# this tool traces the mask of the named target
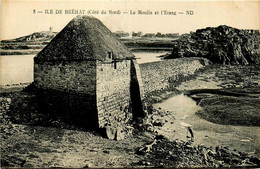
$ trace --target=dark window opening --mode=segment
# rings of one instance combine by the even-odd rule
[[[107,57],[110,59],[112,59],[113,55],[113,52],[107,52]]]

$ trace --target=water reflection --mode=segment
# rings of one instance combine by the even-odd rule
[[[14,84],[27,83],[32,82],[33,80],[33,59],[35,55],[7,55],[5,56],[0,56],[0,85]]]

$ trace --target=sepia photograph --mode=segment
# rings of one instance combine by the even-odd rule
[[[260,15],[260,1],[256,0],[249,1],[239,0],[228,1],[192,0],[151,1],[145,0],[42,0],[2,0],[0,14],[0,160],[0,168],[249,168],[260,168]]]

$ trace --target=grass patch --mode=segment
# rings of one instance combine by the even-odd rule
[[[260,100],[257,98],[239,97],[221,96],[214,96],[216,97],[202,99],[200,103],[200,106],[202,106],[204,110],[197,112],[196,114],[202,118],[215,123],[229,125],[234,125],[255,126],[260,126],[260,115],[259,117]]]

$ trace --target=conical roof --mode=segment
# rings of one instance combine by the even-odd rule
[[[36,59],[39,61],[56,61],[61,60],[68,61],[91,60],[98,60],[105,61],[107,57],[107,52],[113,52],[113,57],[117,59],[122,59],[133,58],[134,56],[127,48],[127,47],[118,40],[116,38],[110,30],[99,20],[93,17],[87,16],[76,16],[73,20],[69,22],[61,32],[57,34],[53,40],[41,51],[37,54]]]

